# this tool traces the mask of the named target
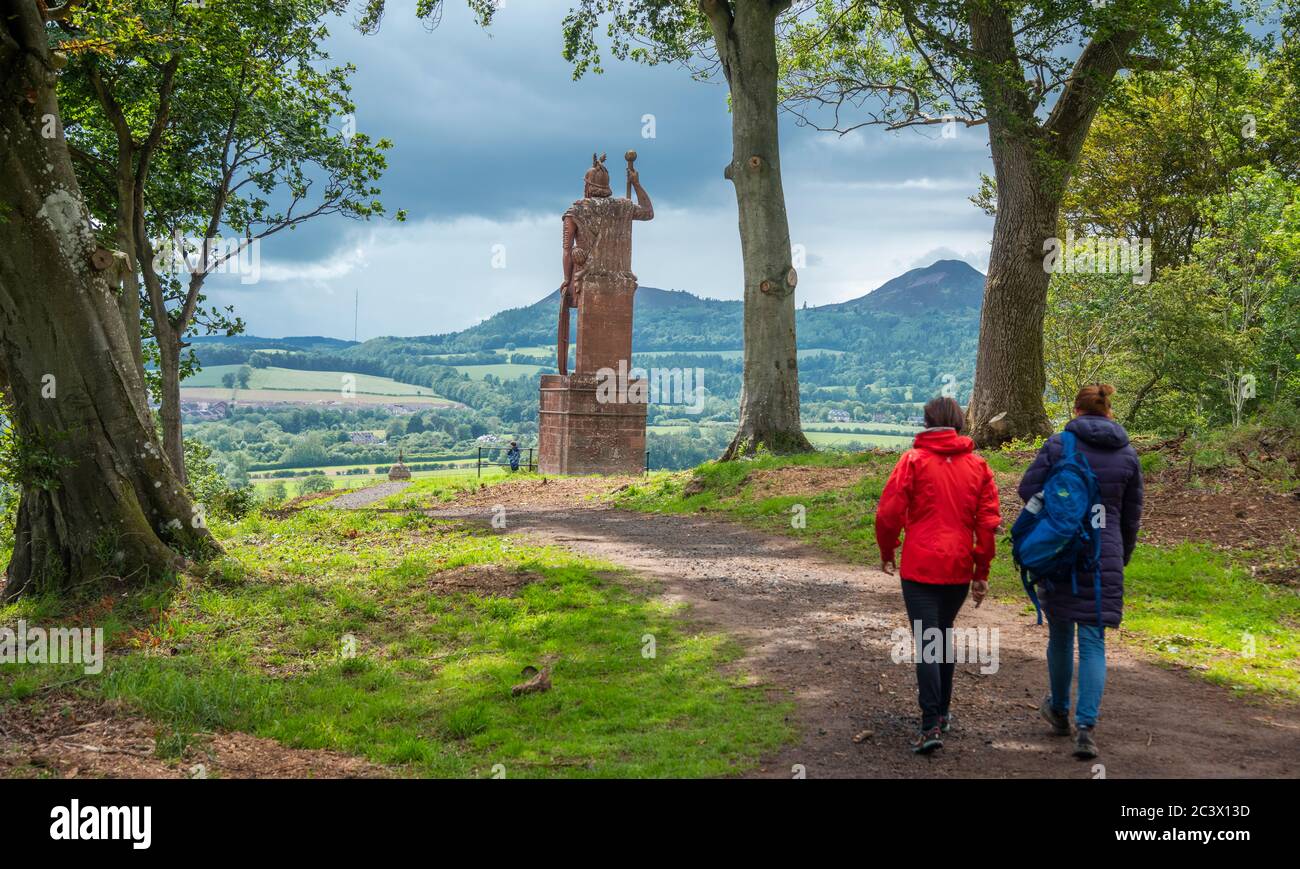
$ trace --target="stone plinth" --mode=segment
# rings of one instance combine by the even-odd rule
[[[544,474],[575,475],[608,474],[638,474],[644,470],[646,434],[646,404],[597,400],[597,378],[595,374],[551,375],[541,376],[540,394],[538,470]]]

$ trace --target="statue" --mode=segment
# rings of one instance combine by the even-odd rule
[[[634,167],[637,152],[629,150],[625,156],[627,163],[627,198],[613,199],[608,170],[604,166],[606,156],[593,154],[592,165],[584,176],[584,197],[574,203],[563,215],[563,282],[561,286],[557,357],[559,374],[567,374],[571,308],[579,309],[578,350],[581,355],[585,344],[590,350],[594,331],[602,325],[590,322],[596,315],[584,316],[582,285],[588,274],[595,273],[608,280],[635,288],[635,276],[631,271],[631,222],[652,220],[654,216],[652,202],[639,182],[639,174]],[[591,373],[582,363],[597,361],[590,358],[579,361],[575,368],[578,373]],[[630,358],[630,330],[624,358]],[[618,365],[618,359],[601,359],[613,367]],[[634,189],[638,198],[634,204],[630,198]]]
[[[654,219],[653,207],[635,168],[636,152],[627,151],[627,198],[613,198],[604,156],[594,156],[584,179],[584,194],[563,215],[563,283],[561,287],[557,355],[559,374],[545,374],[540,377],[538,470],[544,474],[635,474],[645,467],[647,404],[627,398],[640,392],[630,387],[641,382],[631,367],[634,297],[638,282],[631,270],[632,221]],[[571,308],[578,309],[574,371],[567,367]],[[616,373],[627,388],[616,391],[619,400],[609,401],[609,392],[597,387]]]

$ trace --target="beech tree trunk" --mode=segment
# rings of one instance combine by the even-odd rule
[[[1028,92],[1013,21],[1007,6],[996,4],[969,4],[971,47],[975,56],[974,71],[986,109],[997,190],[997,210],[983,303],[975,379],[967,415],[971,437],[983,448],[1015,439],[1052,433],[1044,406],[1043,326],[1050,273],[1044,269],[1044,242],[1056,236],[1060,203],[1095,115],[1118,71],[1128,63],[1128,51],[1139,39],[1133,30],[1110,31],[1091,40],[1079,54],[1068,81],[1046,120],[1040,121]]]
[[[180,402],[180,392],[179,359],[182,348],[180,338],[171,327],[162,330],[155,321],[156,339],[160,353],[161,397],[160,415],[162,426],[164,451],[182,483],[187,482],[184,462],[184,443]]]
[[[0,225],[0,371],[18,441],[20,492],[15,541],[2,598],[114,578],[136,584],[176,570],[179,553],[198,556],[218,550],[157,442],[115,288],[90,262],[95,242],[63,137],[42,137],[43,120],[59,113],[42,15],[35,0],[0,0]]]
[[[744,359],[738,430],[722,459],[726,460],[762,448],[781,453],[809,451],[813,448],[801,430],[794,297],[797,276],[792,261],[789,229],[781,178],[778,127],[777,69],[775,25],[778,15],[790,5],[789,0],[702,0],[701,6],[709,18],[732,97],[733,156],[724,173],[736,190],[744,274]]]
[[[992,146],[998,193],[998,204],[984,293],[975,376],[971,400],[967,410],[969,433],[980,447],[994,446],[1015,438],[1050,435],[1052,428],[1044,407],[1043,396],[1046,384],[1043,343],[1043,327],[1050,274],[1044,268],[1044,242],[1056,235],[1059,200],[1046,193],[1035,168],[1031,143],[1016,141]]]

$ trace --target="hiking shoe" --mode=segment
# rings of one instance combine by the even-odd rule
[[[939,721],[939,726],[942,733],[947,733],[951,731],[954,720],[952,713],[948,713],[940,716]]]
[[[1093,735],[1094,727],[1077,727],[1073,756],[1081,760],[1092,759],[1098,757],[1098,749]]]
[[[940,727],[936,726],[928,730],[923,730],[919,732],[912,744],[912,751],[917,754],[927,754],[943,746]]]
[[[1052,708],[1050,694],[1043,699],[1039,707],[1040,715],[1051,727],[1054,735],[1063,736],[1068,736],[1070,732],[1069,722],[1067,714]]]

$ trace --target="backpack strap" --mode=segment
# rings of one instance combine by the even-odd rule
[[[1039,599],[1029,578],[1028,570],[1022,567],[1021,572],[1022,585],[1028,596],[1034,604],[1037,616],[1037,625],[1043,624],[1043,617],[1042,610]]]
[[[1064,429],[1060,434],[1060,440],[1062,447],[1062,458],[1068,460],[1074,456],[1076,449],[1076,437],[1073,432]]]

